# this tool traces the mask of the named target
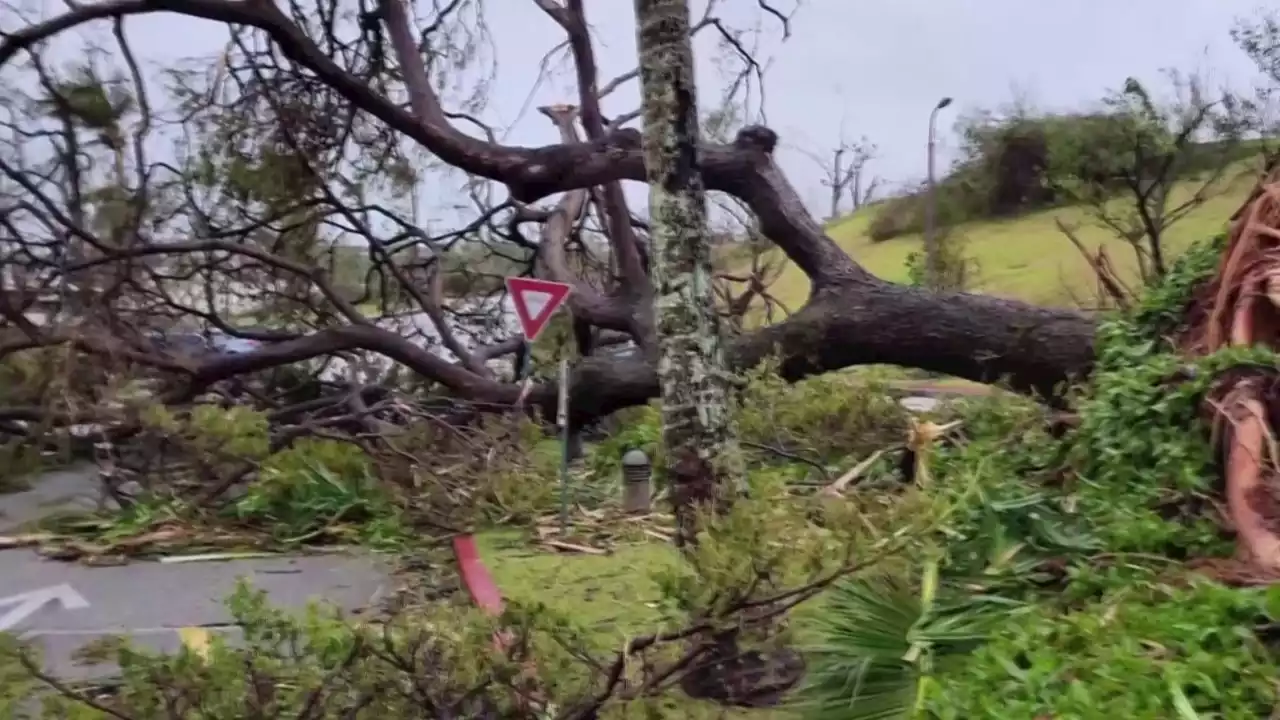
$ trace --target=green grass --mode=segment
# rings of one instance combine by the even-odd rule
[[[1097,283],[1089,266],[1070,242],[1055,228],[1055,217],[1078,227],[1079,236],[1092,251],[1102,244],[1126,281],[1134,279],[1136,268],[1132,250],[1111,231],[1098,225],[1083,208],[1058,208],[1009,219],[967,223],[955,229],[968,240],[968,252],[978,264],[978,284],[973,291],[1020,299],[1042,305],[1073,306],[1072,292],[1089,299]],[[880,243],[872,243],[866,232],[878,208],[871,207],[828,225],[828,234],[860,264],[879,277],[896,282],[907,281],[907,254],[920,249],[923,241],[918,234],[899,237]],[[1219,233],[1252,187],[1255,176],[1251,166],[1240,165],[1226,191],[1209,199],[1166,232],[1166,252],[1171,260],[1193,242]],[[789,264],[771,291],[792,309],[802,306],[809,293],[809,280],[798,268]],[[1183,202],[1200,185],[1188,183],[1176,187],[1171,204]]]
[[[661,593],[652,575],[680,561],[674,547],[658,543],[646,543],[622,546],[608,556],[559,554],[532,547],[522,532],[501,530],[483,533],[477,537],[480,552],[505,598],[524,603],[541,602],[554,611],[566,613],[603,642],[615,637],[619,646],[630,635],[653,632],[661,617],[657,604]]]
[[[661,630],[662,615],[658,604],[662,594],[653,576],[681,561],[673,545],[654,542],[624,545],[608,556],[559,554],[531,547],[524,532],[492,529],[477,536],[478,549],[504,597],[515,602],[544,604],[552,611],[566,614],[591,635],[592,640],[606,651],[621,648],[628,638]],[[670,707],[689,720],[796,720],[795,714],[784,708],[757,710],[727,710],[708,702],[696,702],[683,698],[672,698]]]

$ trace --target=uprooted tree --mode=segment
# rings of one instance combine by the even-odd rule
[[[128,356],[169,374],[171,398],[191,395],[234,376],[346,351],[374,352],[468,400],[509,406],[521,396],[521,386],[496,376],[491,360],[515,346],[504,337],[469,344],[433,280],[450,264],[438,258],[464,237],[498,245],[550,279],[574,281],[573,318],[594,331],[626,335],[643,349],[653,347],[644,224],[633,218],[619,183],[647,178],[638,132],[602,117],[596,65],[581,12],[545,3],[569,38],[580,89],[576,106],[586,138],[533,148],[504,146],[484,131],[468,134],[469,116],[444,109],[423,58],[446,56],[447,30],[464,20],[457,9],[433,22],[423,48],[404,7],[393,1],[363,15],[360,38],[340,41],[327,14],[255,3],[207,2],[93,4],[11,32],[0,47],[6,79],[27,68],[41,92],[15,88],[14,139],[38,130],[50,149],[7,153],[0,168],[7,180],[6,263],[32,266],[20,288],[57,287],[58,277],[94,278],[93,307],[118,319],[78,326],[32,323],[20,314],[21,296],[6,307],[13,347],[71,342],[83,352]],[[1052,394],[1062,381],[1089,371],[1093,322],[1080,314],[974,295],[935,295],[881,281],[858,266],[827,237],[773,161],[776,133],[750,125],[731,144],[703,146],[700,159],[707,186],[749,205],[761,234],[776,244],[813,283],[809,301],[786,321],[740,336],[728,348],[732,366],[749,367],[780,351],[783,376],[793,379],[861,363],[888,363],[927,369]],[[146,140],[160,122],[138,70],[81,83],[40,54],[44,41],[91,21],[167,12],[224,23],[236,29],[212,77],[181,76],[172,89],[185,108],[183,159],[176,163],[151,158]],[[410,186],[423,155],[469,174],[478,216],[472,226],[435,239],[388,203],[371,201],[377,184],[396,180]],[[340,233],[368,247],[367,273],[383,285],[399,284],[435,329],[436,342],[452,359],[369,319],[361,290],[347,293],[317,247]],[[578,424],[658,395],[658,385],[651,353],[593,355],[574,366],[572,421]],[[168,316],[194,316],[232,335],[266,342],[255,352],[184,362],[119,329],[163,304]],[[203,297],[238,294],[269,295],[288,324],[252,329]],[[549,408],[557,396],[553,383],[538,383],[527,398]],[[592,274],[574,266],[607,254],[605,272]],[[581,230],[590,204],[601,219],[590,239]],[[538,210],[533,203],[560,193],[556,210]],[[523,228],[540,221],[541,237],[528,240]],[[408,260],[412,247],[431,248],[415,265]],[[486,205],[496,188],[506,189],[506,201]],[[722,28],[708,15],[693,31]],[[94,156],[92,169],[64,158]],[[406,91],[408,110],[391,98]]]
[[[608,120],[601,99],[640,74],[634,70],[602,85],[582,3],[537,3],[565,34],[579,89],[574,105],[544,107],[561,141],[535,148],[504,145],[469,113],[483,102],[474,92],[457,100],[462,112],[446,110],[439,87],[472,58],[481,9],[475,2],[452,3],[417,27],[399,0],[354,8],[359,32],[324,8],[226,0],[117,1],[77,7],[49,20],[24,22],[16,8],[0,47],[7,110],[2,187],[4,356],[58,348],[85,359],[75,381],[100,388],[116,369],[147,368],[155,398],[172,404],[233,386],[245,377],[301,365],[310,370],[343,356],[362,400],[381,357],[419,386],[435,387],[481,411],[527,404],[552,410],[558,390],[549,379],[527,385],[505,375],[500,362],[521,348],[500,319],[499,277],[525,271],[572,284],[573,341],[584,356],[573,365],[570,422],[578,426],[659,395],[648,225],[629,209],[622,181],[651,181],[633,109]],[[763,126],[746,126],[727,144],[703,144],[697,159],[705,185],[750,209],[751,231],[773,242],[812,283],[808,302],[781,322],[737,335],[726,348],[731,369],[749,368],[777,354],[781,376],[791,380],[859,364],[885,363],[945,373],[1059,399],[1069,381],[1087,375],[1093,363],[1094,319],[1078,312],[965,293],[933,293],[880,280],[861,268],[824,233],[772,158],[778,135]],[[226,24],[229,42],[211,69],[170,69],[163,88],[148,80],[126,36],[126,18],[160,12]],[[465,172],[474,219],[448,231],[431,233],[415,211],[429,167]],[[94,47],[73,64],[54,61],[47,45],[73,28],[109,20],[121,62],[113,65]],[[237,352],[185,353],[155,333],[194,325],[254,344]],[[0,415],[6,421],[70,424],[89,421],[83,403],[43,409],[24,404]],[[710,4],[690,32],[718,32],[749,72],[758,68]],[[158,139],[173,140],[177,152],[158,157]],[[322,389],[296,390],[294,401],[311,402]],[[636,352],[602,352],[610,344],[630,341]]]
[[[579,424],[666,393],[667,421],[693,408],[661,384],[662,312],[654,312],[655,298],[680,297],[669,335],[715,325],[714,310],[733,315],[730,369],[744,369],[776,357],[787,380],[863,363],[906,365],[986,381],[999,380],[1067,406],[1069,381],[1088,373],[1097,359],[1097,397],[1017,438],[1016,421],[968,449],[983,464],[1005,444],[1027,445],[1002,458],[998,477],[1019,502],[990,502],[965,492],[966,510],[1022,510],[1040,525],[1026,487],[1061,491],[1063,513],[1092,521],[1097,515],[1126,553],[1159,547],[1164,513],[1209,516],[1201,492],[1213,474],[1196,407],[1215,419],[1225,453],[1225,523],[1246,553],[1246,571],[1272,579],[1280,568],[1272,495],[1275,356],[1248,347],[1275,344],[1275,241],[1280,221],[1274,175],[1261,185],[1234,223],[1221,269],[1201,286],[1214,256],[1196,255],[1195,288],[1188,282],[1152,305],[1170,317],[1140,333],[1127,316],[1104,324],[1094,358],[1095,319],[1066,311],[961,293],[933,293],[876,280],[844,254],[803,207],[771,156],[778,139],[757,125],[701,149],[695,175],[658,166],[657,152],[626,126],[639,109],[605,119],[600,103],[623,82],[661,71],[657,62],[600,84],[581,0],[536,3],[568,37],[579,96],[540,110],[561,138],[542,148],[506,147],[474,119],[481,97],[449,99],[441,88],[476,49],[479,5],[461,1],[412,24],[400,0],[360,9],[357,35],[328,6],[282,8],[259,0],[116,0],[26,24],[0,41],[0,67],[5,68],[4,149],[0,149],[0,435],[43,442],[41,431],[97,426],[102,448],[129,435],[158,447],[186,444],[198,475],[194,507],[255,472],[330,486],[306,460],[350,466],[354,476],[377,472],[383,484],[448,495],[453,488],[418,486],[420,465],[471,463],[467,479],[528,487],[497,441],[538,463],[521,433],[527,425],[473,438],[457,427],[479,415],[529,403],[550,410],[559,388],[539,375],[548,351],[584,356],[574,364],[572,422]],[[682,589],[694,611],[684,629],[631,638],[563,696],[580,701],[554,715],[592,719],[612,700],[655,696],[678,682],[690,692],[745,706],[774,703],[796,676],[793,663],[740,663],[736,674],[711,649],[750,649],[773,634],[788,609],[877,558],[877,536],[894,547],[910,533],[865,531],[838,499],[863,464],[824,487],[815,504],[830,514],[814,522],[808,505],[771,526],[749,526],[750,544],[717,547],[713,532],[687,550]],[[226,716],[243,716],[258,687],[278,687],[307,708],[329,701],[333,714],[442,706],[461,716],[512,717],[493,707],[492,697],[517,690],[518,717],[552,715],[538,689],[557,685],[556,653],[502,675],[511,686],[489,693],[425,668],[447,667],[489,645],[493,628],[474,627],[471,646],[430,630],[434,645],[364,646],[373,634],[343,629],[342,666],[361,668],[335,690],[282,680],[261,682],[271,653],[218,689]],[[752,217],[738,232],[775,243],[812,280],[805,307],[779,323],[752,331],[744,316],[758,297],[768,304],[767,271],[710,278],[709,253],[720,231],[701,234],[698,199],[685,200],[681,242],[664,243],[660,201],[650,220],[635,218],[622,180],[673,181],[653,190],[688,190],[695,199],[698,177]],[[213,68],[172,68],[159,92],[136,62],[125,32],[127,16],[161,11],[225,23],[231,34]],[[502,322],[501,276],[529,272],[574,284],[572,319],[530,354]],[[331,519],[378,502],[359,495],[339,495],[308,517],[289,517],[296,496],[248,495],[290,542],[331,530]],[[460,226],[442,229],[421,217],[417,202],[443,165],[467,175],[464,194],[471,204]],[[44,41],[92,20],[110,20],[122,66],[111,65],[94,47],[70,65],[54,60]],[[984,571],[1012,562],[1024,547],[972,517],[964,552],[994,584],[1006,578]],[[849,531],[840,548],[857,558],[813,571],[782,552],[801,544],[818,558],[831,545],[830,528]],[[728,379],[694,363],[663,369],[710,391],[694,400],[723,404]],[[918,487],[928,485],[927,439],[936,430],[915,423],[902,457]],[[795,402],[821,419],[848,413],[846,389],[834,383]],[[822,438],[843,452],[869,453],[870,463],[889,440],[847,426],[839,438]],[[792,496],[765,481],[735,501],[755,519]],[[168,693],[208,700],[180,683],[153,683],[137,704],[179,707]],[[687,32],[721,32],[730,52],[740,52],[739,38],[714,15],[715,2]],[[875,411],[892,412],[893,439],[901,436],[905,412],[877,391],[857,390]],[[712,659],[717,682],[695,687],[677,673]],[[724,438],[723,416],[684,436],[712,446]],[[290,457],[282,449],[306,434],[341,439]],[[183,345],[194,331],[220,332],[219,353]],[[819,573],[797,589],[770,588],[777,575]],[[891,519],[933,520],[910,500]],[[747,382],[739,413],[762,404],[758,388]],[[388,694],[383,674],[390,667],[410,690]],[[683,2],[638,2],[637,7],[685,11]],[[214,649],[238,675],[245,657]],[[518,636],[514,664],[536,659]],[[708,581],[707,558],[719,559],[720,583]],[[866,487],[867,496],[892,497],[894,485]],[[772,414],[757,412],[752,424],[774,430]],[[886,661],[900,670],[917,671],[892,651]],[[158,154],[157,139],[176,142],[176,153]],[[991,682],[972,683],[989,705]],[[687,118],[694,97],[676,97]],[[627,342],[636,348],[620,355],[611,349]]]

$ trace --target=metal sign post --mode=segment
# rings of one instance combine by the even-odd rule
[[[506,283],[527,344],[531,345],[546,326],[554,313],[567,299],[572,289],[571,285],[532,278],[508,277]],[[568,473],[570,456],[569,407],[569,362],[567,357],[562,357],[559,364],[559,377],[556,422],[562,445],[560,473],[560,528],[562,537],[568,533],[569,500],[568,495]]]
[[[557,421],[562,444],[562,451],[560,471],[560,517],[561,535],[565,537],[568,533],[568,479],[570,459],[570,435],[568,418],[569,398],[569,363],[567,357],[560,360],[559,375]]]

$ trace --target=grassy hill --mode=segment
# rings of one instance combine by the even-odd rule
[[[1055,217],[1079,226],[1078,235],[1092,250],[1103,244],[1127,281],[1135,275],[1135,265],[1132,250],[1109,230],[1098,225],[1083,208],[1057,208],[1008,219],[965,223],[952,232],[952,236],[962,236],[968,241],[968,252],[978,263],[978,285],[974,291],[1022,299],[1039,304],[1064,306],[1073,304],[1069,287],[1082,296],[1089,296],[1097,283],[1085,260],[1055,226]],[[866,232],[878,208],[871,207],[828,225],[828,233],[859,263],[878,276],[897,283],[907,281],[906,257],[923,246],[920,235],[907,235],[874,244]],[[1213,197],[1166,231],[1166,251],[1171,259],[1193,242],[1219,232],[1251,189],[1255,178],[1254,165],[1240,164],[1225,192]],[[789,265],[771,290],[792,309],[801,306],[809,293],[809,280],[798,268]],[[1173,196],[1171,206],[1186,200],[1200,185],[1190,181],[1179,186]]]

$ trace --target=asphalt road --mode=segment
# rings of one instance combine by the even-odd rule
[[[267,592],[274,606],[302,610],[313,599],[329,603],[354,614],[376,603],[392,587],[388,569],[373,557],[335,554],[163,564],[155,561],[138,561],[122,566],[93,567],[45,559],[29,549],[0,550],[0,629],[25,638],[44,651],[47,670],[64,679],[84,679],[112,674],[111,665],[83,666],[73,660],[74,650],[106,635],[125,635],[139,645],[170,652],[209,633],[237,634],[224,601],[233,591],[239,577]],[[95,507],[97,493],[89,470],[52,473],[35,481],[30,491],[0,495],[0,535],[51,511],[71,507]]]
[[[348,613],[361,612],[393,589],[389,570],[373,557],[354,555],[313,555],[168,564],[141,560],[127,565],[95,567],[44,559],[29,549],[0,550],[0,632],[12,632],[44,649],[47,670],[64,679],[82,679],[112,674],[110,665],[84,666],[73,660],[74,650],[106,635],[125,635],[140,645],[163,651],[176,651],[183,643],[215,633],[237,633],[224,602],[242,576],[267,593],[273,605],[301,611],[312,599],[331,603]],[[100,499],[91,468],[50,473],[33,481],[31,490],[0,495],[0,535],[13,533],[21,526],[54,511],[72,508],[95,509]],[[937,399],[916,394],[900,401],[912,411],[925,411],[937,404]]]

